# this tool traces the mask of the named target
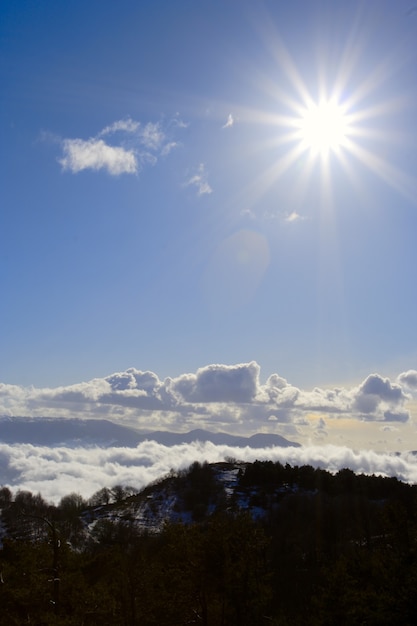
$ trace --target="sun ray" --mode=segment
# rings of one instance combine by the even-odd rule
[[[409,142],[410,138],[387,122],[410,107],[411,98],[404,94],[396,94],[389,99],[380,97],[384,83],[394,75],[402,63],[397,49],[376,62],[373,67],[364,68],[362,63],[369,38],[358,13],[338,59],[329,56],[333,52],[321,42],[316,64],[317,76],[316,86],[312,80],[311,70],[314,65],[306,65],[310,73],[306,73],[305,58],[299,65],[270,22],[265,23],[261,33],[264,43],[277,67],[276,75],[266,69],[254,68],[258,91],[265,94],[269,104],[263,108],[232,106],[240,121],[265,127],[272,131],[252,147],[257,160],[263,162],[262,154],[272,154],[272,161],[241,191],[245,201],[252,197],[253,207],[288,172],[294,168],[295,179],[291,196],[295,198],[297,214],[303,210],[302,203],[307,193],[309,183],[315,184],[314,173],[318,174],[322,187],[331,185],[333,175],[345,175],[346,181],[354,187],[362,199],[369,196],[364,175],[366,170],[415,203],[417,197],[415,181],[395,165],[390,157],[381,155],[382,144],[393,146]],[[323,201],[329,201],[329,194],[323,194]]]
[[[349,152],[378,177],[391,187],[395,189],[414,203],[416,202],[416,194],[417,190],[415,180],[393,165],[387,160],[381,157],[357,143],[352,142],[349,147]]]
[[[360,61],[363,47],[354,41],[353,37],[347,44],[333,84],[326,83],[324,60],[319,68],[318,98],[313,98],[294,61],[282,42],[277,38],[274,50],[274,56],[293,87],[295,94],[283,93],[282,87],[276,89],[276,99],[290,112],[284,115],[268,116],[269,120],[277,126],[278,134],[277,144],[299,145],[299,151],[291,151],[291,158],[280,157],[276,162],[273,170],[277,178],[293,164],[296,154],[308,153],[309,173],[315,162],[322,162],[321,175],[328,185],[330,174],[330,157],[334,156],[346,173],[348,178],[352,177],[353,170],[352,157],[390,186],[394,188],[415,203],[416,187],[414,180],[381,156],[369,146],[369,141],[404,141],[404,136],[377,123],[388,115],[396,114],[410,105],[405,95],[397,95],[388,100],[369,104],[369,97],[378,91],[383,84],[399,65],[398,55],[394,53],[381,62],[352,90],[347,89],[353,78],[355,69]],[[270,83],[268,91],[273,91]]]

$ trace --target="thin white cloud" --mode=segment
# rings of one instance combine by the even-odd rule
[[[212,189],[208,182],[206,169],[202,162],[198,167],[196,173],[191,176],[184,184],[185,187],[192,186],[197,187],[197,195],[199,196],[212,193]]]
[[[161,145],[165,139],[165,135],[161,128],[160,123],[152,123],[150,122],[144,126],[144,127],[141,131],[141,140],[144,146],[149,149],[153,150],[157,150]]]
[[[285,217],[285,221],[290,223],[293,222],[299,221],[303,219],[296,211],[294,211]]]
[[[97,136],[103,136],[117,132],[135,133],[140,127],[140,122],[132,120],[130,117],[125,119],[119,120],[104,128]]]
[[[181,124],[167,122],[165,129],[160,122],[150,122],[143,124],[130,118],[126,118],[114,122],[103,129],[95,136],[88,139],[76,138],[67,138],[60,141],[62,149],[62,157],[58,159],[64,171],[75,173],[85,170],[106,171],[111,175],[116,176],[123,174],[136,174],[144,165],[155,165],[160,156],[167,156],[178,144],[172,136],[173,132],[167,128],[182,128]],[[205,183],[201,182],[202,188]]]
[[[51,144],[61,144],[62,140],[62,137],[53,132],[49,131],[42,130],[39,134],[38,141],[43,142]]]
[[[177,142],[173,141],[174,142],[170,142],[164,145],[161,150],[161,156],[166,156],[173,150],[178,147],[179,144]]]
[[[128,150],[119,146],[111,146],[107,144],[101,139],[90,139],[86,141],[79,139],[65,139],[62,144],[64,156],[59,161],[64,169],[76,173],[86,169],[99,170],[103,169],[108,171],[109,174],[117,176],[124,173],[133,174],[137,172],[138,164],[136,156],[133,150]]]
[[[170,121],[170,125],[172,125],[182,129],[188,128],[189,124],[189,123],[183,121],[180,117],[180,115],[178,111]]]
[[[235,121],[234,118],[231,113],[228,116],[227,120],[223,126],[221,127],[224,128],[229,128],[233,126]]]

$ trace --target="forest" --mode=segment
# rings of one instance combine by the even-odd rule
[[[417,625],[417,487],[389,477],[360,475],[346,468],[335,474],[309,466],[293,467],[269,461],[243,463],[230,459],[222,464],[195,463],[186,470],[172,473],[137,493],[130,487],[103,488],[86,501],[78,494],[68,494],[55,506],[44,501],[41,495],[23,491],[13,494],[7,486],[0,487],[0,503],[2,536],[0,554],[0,624],[9,626],[28,624],[39,626],[184,626],[192,623],[207,626],[306,625]]]

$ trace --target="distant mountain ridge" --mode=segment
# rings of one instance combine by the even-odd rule
[[[2,417],[0,421],[0,442],[11,444],[29,443],[34,445],[55,447],[59,446],[78,447],[92,446],[107,447],[135,447],[140,443],[147,440],[151,440],[168,447],[196,441],[210,442],[216,445],[227,445],[233,447],[243,447],[260,448],[276,446],[283,447],[300,447],[298,443],[292,442],[277,434],[260,433],[247,437],[222,433],[213,433],[199,428],[186,433],[178,433],[163,431],[158,431],[143,433],[133,428],[114,423],[109,420],[100,419],[60,418],[48,418]]]
[[[300,444],[290,441],[279,435],[275,434],[260,433],[247,437],[222,433],[214,433],[201,429],[195,429],[187,433],[175,433],[160,431],[150,433],[144,437],[145,439],[154,440],[161,444],[169,446],[176,445],[183,443],[190,443],[194,441],[210,442],[216,445],[226,445],[234,447],[244,447],[261,448],[274,446],[287,447],[292,446],[299,447]]]

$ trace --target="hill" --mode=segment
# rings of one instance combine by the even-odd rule
[[[137,493],[121,486],[100,490],[86,503],[76,494],[68,494],[57,508],[49,505],[39,496],[24,491],[13,495],[6,488],[0,489],[0,509],[4,537],[0,556],[3,623],[108,626],[170,626],[177,624],[252,626],[265,623],[298,625],[365,624],[381,625],[415,624],[417,601],[417,487],[391,478],[357,475],[347,468],[335,474],[309,466],[293,467],[269,461],[249,463],[230,462],[194,464],[182,472],[174,472]]]

